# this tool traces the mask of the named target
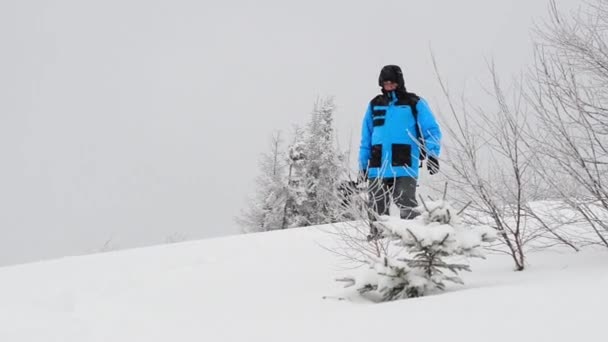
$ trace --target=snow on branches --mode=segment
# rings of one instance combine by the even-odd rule
[[[466,257],[484,258],[483,244],[495,241],[496,231],[488,227],[473,227],[462,224],[458,212],[451,207],[448,202],[442,200],[425,203],[419,210],[422,214],[414,220],[404,220],[393,217],[383,216],[374,224],[389,241],[390,251],[398,250],[397,254],[386,252],[379,256],[370,254],[367,263],[368,269],[357,277],[337,279],[346,283],[346,287],[355,286],[359,294],[376,301],[388,301],[421,296],[446,289],[447,283],[464,284],[458,272],[471,270]]]

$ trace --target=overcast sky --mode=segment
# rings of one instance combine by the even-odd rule
[[[337,103],[336,124],[344,143],[353,134],[352,142],[358,141],[359,126],[367,102],[377,93],[377,74],[384,64],[401,64],[408,88],[426,97],[434,107],[440,96],[428,52],[431,45],[451,86],[460,91],[465,84],[474,84],[485,71],[484,58],[494,57],[504,76],[518,72],[531,57],[530,30],[533,20],[543,17],[548,1],[541,0],[297,1],[114,0],[96,1],[70,0],[1,0],[0,5],[0,265],[86,253],[102,247],[110,238],[112,247],[122,248],[160,243],[173,233],[192,239],[234,234],[239,231],[233,220],[252,191],[259,153],[263,152],[273,129],[289,130],[293,123],[305,123],[316,96],[334,95]],[[560,5],[577,4],[576,0],[563,0]]]

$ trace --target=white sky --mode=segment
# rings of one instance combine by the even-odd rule
[[[114,247],[121,248],[158,243],[176,232],[191,239],[238,233],[233,219],[252,190],[258,159],[274,129],[289,130],[292,124],[305,122],[316,96],[335,95],[339,110],[335,121],[343,141],[353,133],[352,142],[358,141],[359,126],[366,104],[377,93],[377,75],[383,64],[401,64],[408,88],[432,101],[441,98],[428,56],[432,44],[446,77],[457,91],[481,77],[485,71],[484,58],[493,56],[505,76],[517,72],[531,59],[530,31],[532,20],[543,17],[548,1],[533,0],[321,1],[286,1],[116,0],[94,1],[70,0],[1,0],[0,5],[0,265],[88,252],[100,248],[110,238]],[[576,0],[562,0],[560,6],[578,4]]]

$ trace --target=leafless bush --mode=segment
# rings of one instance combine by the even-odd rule
[[[332,225],[326,232],[335,236],[338,244],[323,247],[329,251],[343,258],[348,262],[356,266],[367,264],[369,260],[389,255],[389,242],[385,239],[370,239],[370,233],[373,227],[381,220],[373,207],[374,201],[370,198],[369,190],[373,182],[380,182],[380,179],[372,180],[354,179],[346,176],[341,190],[325,196],[333,196],[334,202],[338,204],[337,212],[343,220]],[[342,165],[345,176],[349,174],[348,165]]]
[[[555,2],[551,2],[549,20],[537,28],[537,43],[535,53],[535,64],[530,76],[528,99],[535,111],[539,133],[533,137],[539,146],[539,162],[545,166],[538,169],[541,176],[548,182],[570,209],[577,213],[574,224],[584,222],[593,234],[585,236],[585,243],[598,243],[608,247],[608,173],[608,0],[596,0],[586,4],[579,10],[568,15],[561,14]]]
[[[499,234],[501,245],[494,246],[495,251],[508,253],[513,259],[516,270],[524,270],[526,263],[526,250],[539,246],[538,242],[550,240],[577,249],[575,245],[559,232],[548,224],[545,217],[531,209],[530,202],[545,198],[548,184],[535,171],[539,166],[536,154],[539,147],[527,140],[528,132],[532,131],[528,120],[530,116],[526,105],[523,88],[515,86],[510,97],[501,84],[494,63],[487,63],[492,81],[492,86],[488,92],[495,101],[497,107],[491,110],[469,103],[463,95],[460,101],[460,109],[456,107],[455,102],[442,78],[433,54],[436,75],[449,107],[449,115],[443,118],[452,123],[444,125],[444,130],[448,132],[443,165],[447,166],[442,173],[456,191],[452,201],[459,203],[471,202],[470,209],[465,217],[470,223],[485,224],[492,226]]]

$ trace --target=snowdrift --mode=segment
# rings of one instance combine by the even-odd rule
[[[0,341],[59,341],[63,342],[78,341],[150,342],[163,341],[307,341],[465,341],[469,342],[506,341],[605,341],[604,316],[608,300],[608,254],[603,251],[589,251],[578,253],[552,251],[530,254],[530,268],[524,272],[513,272],[511,262],[506,255],[489,255],[488,260],[472,260],[472,273],[463,273],[464,286],[456,285],[438,295],[379,304],[352,299],[335,279],[346,272],[349,265],[322,247],[330,246],[335,238],[325,232],[330,226],[321,226],[197,241],[55,260],[0,269]]]

